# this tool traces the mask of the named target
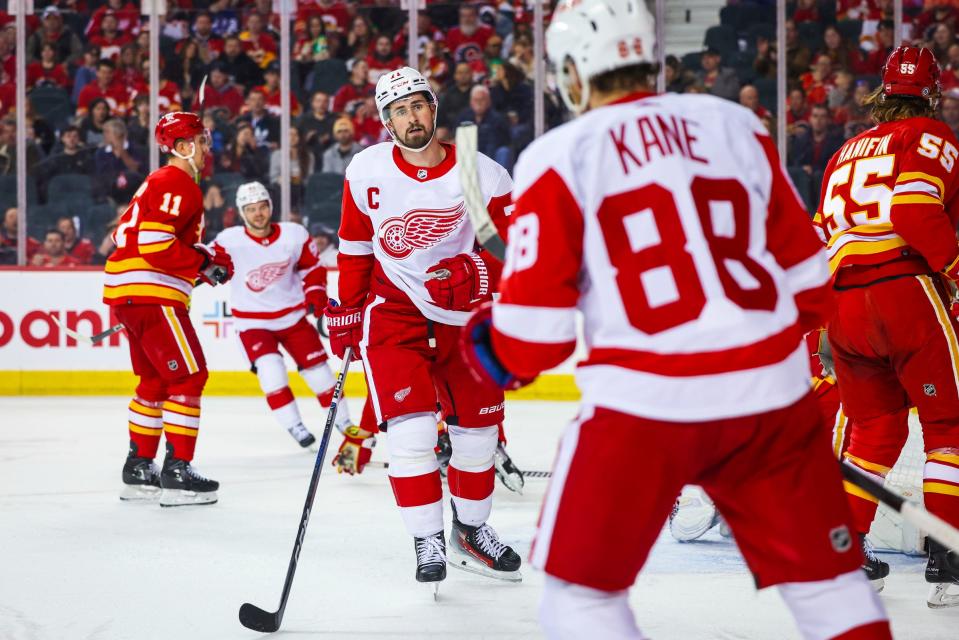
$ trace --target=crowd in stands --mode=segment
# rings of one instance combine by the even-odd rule
[[[312,226],[327,242],[338,224],[341,177],[353,156],[365,147],[388,139],[372,97],[379,76],[406,63],[408,12],[389,0],[298,0],[289,54],[279,51],[279,19],[270,0],[171,0],[161,22],[158,100],[162,111],[200,108],[199,88],[206,75],[203,118],[213,138],[202,181],[208,237],[240,221],[232,202],[237,184],[254,178],[269,185],[278,203],[280,169],[284,153],[289,154],[293,198],[290,216]],[[124,0],[61,0],[38,7],[27,23],[27,164],[31,182],[28,203],[31,240],[27,248],[30,264],[101,264],[110,250],[109,235],[124,207],[147,173],[153,125],[149,116],[149,24],[135,3]],[[666,58],[667,91],[713,94],[745,105],[775,132],[777,117],[786,118],[789,172],[810,209],[816,208],[825,163],[844,141],[872,125],[863,101],[879,83],[879,72],[894,43],[893,0],[798,0],[788,3],[785,34],[788,95],[785,114],[776,114],[775,0],[730,0],[705,34],[703,50]],[[419,66],[439,97],[437,136],[448,141],[460,121],[478,123],[480,150],[508,169],[533,136],[534,66],[531,5],[523,1],[428,3],[418,15]],[[959,2],[952,0],[903,0],[903,39],[932,48],[943,68],[942,118],[959,134]],[[0,180],[15,175],[15,29],[12,17],[0,11]],[[280,65],[290,61],[292,130],[287,144],[281,144]],[[0,265],[15,260],[16,225],[7,209],[0,235]],[[547,127],[561,123],[567,115],[553,92],[545,93]],[[0,210],[14,203],[0,197]]]
[[[291,28],[293,42],[288,54],[280,50],[279,19],[270,0],[167,1],[167,14],[161,18],[158,100],[161,113],[181,109],[200,110],[200,85],[208,77],[201,110],[213,144],[202,175],[207,239],[240,220],[232,204],[237,184],[254,179],[268,184],[277,203],[283,153],[289,154],[292,190],[292,218],[328,231],[337,227],[342,176],[352,157],[365,147],[389,139],[372,100],[376,81],[383,74],[407,63],[407,11],[392,1],[298,0]],[[149,105],[149,22],[129,0],[60,0],[37,3],[36,14],[28,16],[26,48],[28,213],[28,263],[38,266],[102,263],[109,251],[107,234],[149,171],[149,146],[153,144]],[[449,141],[458,123],[471,120],[479,124],[480,149],[509,169],[533,136],[532,15],[521,0],[496,4],[431,2],[418,16],[419,66],[442,103],[436,135]],[[16,31],[13,17],[0,10],[0,182],[16,175],[15,53]],[[291,69],[290,139],[281,145],[281,63]],[[0,232],[0,264],[15,263],[16,223],[5,224]],[[549,117],[554,125],[564,117],[558,100],[549,95]],[[15,193],[0,194],[0,210],[14,211]]]

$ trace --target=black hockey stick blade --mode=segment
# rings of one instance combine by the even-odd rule
[[[843,461],[840,465],[844,479],[871,495],[890,508],[898,512],[904,520],[909,522],[943,545],[959,553],[959,531],[943,520],[928,511],[922,506],[907,499],[886,488],[882,484],[847,461]]]
[[[348,347],[345,351],[341,370],[336,379],[331,402],[309,485],[283,587],[278,610],[272,614],[250,603],[244,603],[239,610],[239,620],[244,627],[257,631],[271,633],[277,631],[280,627],[291,590],[293,580],[305,537],[322,467],[324,463],[337,410],[342,397],[343,386],[352,359],[353,347]]]
[[[272,633],[278,630],[282,619],[281,612],[268,612],[250,603],[244,603],[239,610],[239,618],[242,625],[247,628],[266,633]]]
[[[500,236],[486,206],[480,186],[477,168],[478,138],[478,129],[474,123],[464,123],[457,128],[455,138],[457,153],[456,159],[459,170],[459,177],[464,196],[467,213],[474,228],[477,240],[487,251],[501,261],[505,261],[506,251],[506,244]]]

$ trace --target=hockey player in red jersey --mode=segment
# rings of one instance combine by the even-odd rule
[[[286,222],[273,222],[272,198],[266,188],[259,181],[239,185],[236,194],[236,206],[245,225],[224,229],[215,239],[213,247],[221,247],[230,255],[236,269],[231,285],[231,309],[239,339],[275,418],[304,448],[314,446],[315,438],[304,425],[289,384],[286,365],[280,351],[281,345],[295,362],[302,377],[326,410],[333,396],[334,377],[327,362],[327,355],[316,329],[306,318],[308,312],[321,316],[327,305],[327,271],[320,263],[316,244],[303,225]],[[346,404],[338,406],[335,425],[343,433],[348,433],[352,426]],[[368,461],[374,439],[369,439],[364,455]]]
[[[446,577],[446,542],[444,534],[441,479],[434,448],[437,443],[437,404],[448,424],[452,453],[447,477],[453,504],[453,527],[450,542],[453,566],[508,580],[519,580],[520,557],[499,539],[487,522],[491,511],[498,426],[504,416],[504,394],[496,385],[475,383],[459,349],[460,329],[477,303],[490,299],[502,266],[476,245],[475,232],[466,214],[454,147],[435,138],[436,98],[426,79],[416,70],[406,67],[383,75],[377,83],[375,99],[381,119],[394,141],[375,145],[359,153],[346,169],[338,261],[340,306],[329,306],[326,313],[332,352],[341,356],[349,345],[362,357],[376,418],[388,436],[390,482],[406,528],[414,538],[418,582],[439,582]],[[510,200],[511,181],[505,170],[483,155],[479,159],[481,189],[494,218],[503,223]]]
[[[158,498],[162,506],[215,503],[218,483],[201,476],[191,465],[200,421],[200,398],[208,375],[202,350],[187,311],[192,289],[197,281],[215,285],[229,280],[233,269],[228,253],[203,246],[203,203],[198,182],[210,141],[198,115],[176,111],[163,116],[155,127],[155,139],[162,152],[172,155],[167,165],[150,174],[135,194],[112,237],[116,247],[105,266],[104,302],[112,307],[128,336],[133,371],[140,379],[129,407],[130,451],[122,473],[124,487],[121,499],[137,500]],[[161,434],[166,433],[166,458],[159,472],[154,463]]]
[[[883,69],[883,85],[869,98],[876,126],[843,144],[827,165],[817,220],[827,247],[838,307],[827,325],[842,405],[852,424],[845,459],[881,480],[895,463],[907,439],[909,406],[916,405],[922,425],[926,455],[923,490],[926,509],[959,527],[959,324],[950,314],[946,283],[959,279],[959,244],[956,239],[956,223],[959,218],[958,141],[947,125],[933,119],[940,95],[939,68],[930,50],[903,45],[892,52]],[[932,585],[928,599],[929,607],[959,606],[959,588],[949,592],[949,584],[959,585],[959,555],[930,540],[926,578]],[[877,509],[876,499],[847,483],[858,533],[865,535]],[[866,570],[881,578],[889,569],[879,562]]]
[[[655,75],[653,21],[644,3],[636,0],[566,0],[557,6],[545,40],[565,101],[582,115],[535,140],[519,159],[501,297],[466,326],[467,352],[478,372],[511,388],[562,362],[575,351],[577,309],[583,313],[587,355],[575,374],[584,398],[580,413],[562,437],[529,561],[547,573],[539,617],[548,638],[641,638],[626,597],[684,484],[698,484],[706,490],[726,520],[759,588],[776,585],[804,638],[891,639],[887,615],[860,568],[862,560],[836,462],[810,384],[809,358],[802,336],[822,324],[832,305],[826,256],[779,160],[775,144],[753,112],[713,96],[648,93]]]

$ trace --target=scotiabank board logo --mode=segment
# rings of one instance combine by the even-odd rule
[[[465,218],[466,210],[464,201],[445,209],[417,209],[406,212],[403,216],[386,219],[380,226],[377,233],[381,247],[391,257],[398,260],[405,259],[416,250],[430,248],[451,235]]]
[[[18,335],[24,345],[31,348],[66,347],[78,347],[78,342],[60,329],[58,320],[68,328],[84,335],[90,336],[98,334],[118,322],[112,313],[96,311],[91,309],[79,310],[48,310],[30,309],[21,315],[17,314],[12,315],[0,310],[0,348],[8,346]],[[120,331],[93,345],[93,348],[114,347],[120,346],[124,332]]]
[[[286,261],[273,263],[268,263],[250,271],[247,275],[245,279],[246,286],[252,291],[258,293],[264,290],[271,284],[281,278],[289,269],[292,259],[287,259]]]

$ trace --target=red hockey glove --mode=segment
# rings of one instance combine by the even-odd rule
[[[346,473],[353,475],[361,473],[371,457],[372,449],[376,444],[375,435],[357,426],[350,425],[343,431],[344,439],[339,448],[338,452],[332,461],[332,465],[337,468],[338,473]]]
[[[489,272],[485,263],[477,253],[467,253],[444,259],[428,269],[427,274],[437,274],[426,281],[425,286],[435,304],[444,309],[456,311],[468,310],[472,303],[486,296],[490,290]]]
[[[362,337],[362,312],[359,308],[335,306],[335,301],[329,301],[324,313],[330,341],[330,346],[332,353],[342,359],[347,347],[353,347],[353,359],[360,360],[359,343]]]
[[[231,257],[223,248],[217,245],[211,247],[197,243],[193,248],[204,257],[197,274],[200,282],[214,286],[225,283],[233,277],[234,267]]]
[[[328,303],[328,297],[325,289],[318,287],[312,287],[305,293],[305,299],[308,309],[315,317],[319,318],[323,315]]]
[[[506,369],[496,356],[491,341],[492,309],[492,303],[485,303],[469,319],[461,334],[461,348],[467,363],[474,377],[478,382],[495,385],[505,390],[514,390],[532,383],[533,378],[519,378],[514,374]]]

